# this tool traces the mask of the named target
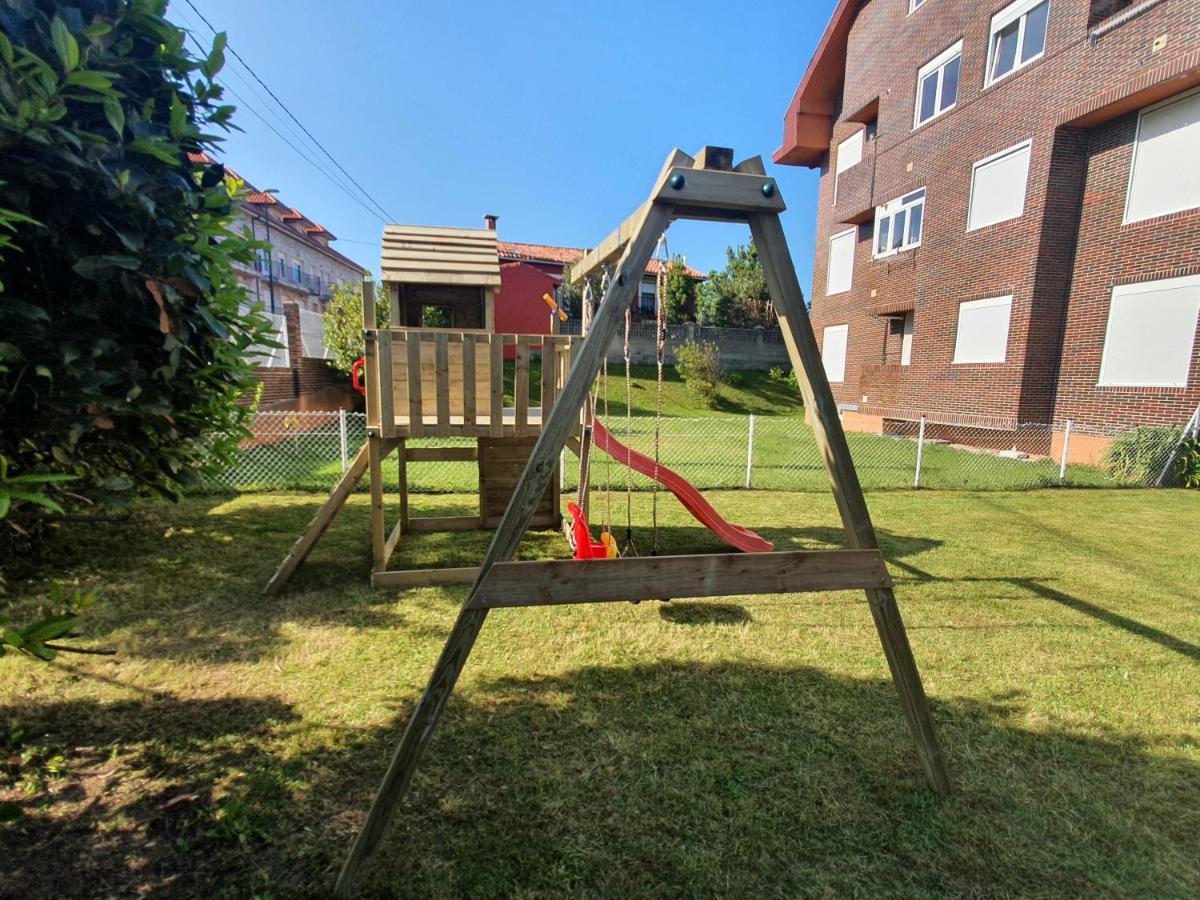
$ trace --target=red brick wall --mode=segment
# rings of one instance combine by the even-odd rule
[[[843,101],[834,127],[833,146],[861,127],[847,118],[879,99],[877,138],[858,167],[870,166],[874,206],[921,187],[928,189],[921,247],[880,260],[871,259],[872,221],[859,227],[852,291],[825,297],[829,236],[848,227],[833,213],[833,149],[822,166],[814,264],[813,319],[819,342],[824,326],[847,323],[849,332],[845,383],[833,385],[837,400],[870,415],[907,418],[922,414],[947,421],[1010,427],[1022,421],[1048,421],[1065,409],[1056,392],[1065,334],[1068,350],[1063,384],[1075,384],[1073,350],[1103,340],[1104,319],[1083,313],[1070,288],[1107,242],[1124,238],[1090,213],[1078,227],[1085,177],[1091,204],[1097,154],[1123,152],[1112,185],[1128,178],[1129,130],[1112,125],[1091,129],[1067,127],[1067,112],[1108,91],[1116,96],[1149,72],[1189,59],[1200,43],[1200,0],[1166,1],[1091,42],[1088,29],[1090,4],[1084,0],[1051,0],[1045,55],[985,89],[984,80],[990,17],[1006,4],[997,0],[931,0],[909,16],[907,0],[869,0],[850,30]],[[1027,140],[1033,141],[1024,210],[1021,218],[966,232],[972,162]],[[1006,361],[993,364],[952,364],[960,302],[1009,294],[1013,297]],[[964,43],[956,107],[913,130],[917,69],[961,37]],[[1148,273],[1185,266],[1200,238],[1193,216],[1153,256],[1132,246],[1112,265],[1141,281],[1162,276]],[[915,308],[912,365],[884,367],[888,324],[875,311]],[[1112,415],[1134,417],[1166,408],[1160,401],[1141,394],[1115,406]],[[1154,37],[1169,34],[1167,46],[1152,53]],[[1099,415],[1098,404],[1079,412]],[[1082,298],[1097,290],[1084,283]],[[1104,141],[1117,142],[1101,153]]]
[[[257,367],[255,374],[263,389],[260,399],[260,409],[294,410],[352,408],[353,404],[348,377],[335,370],[325,360],[302,357],[302,340],[298,305],[291,299],[282,302],[282,308],[287,330],[289,366],[274,368]]]
[[[1062,367],[1055,412],[1058,422],[1071,418],[1076,428],[1107,435],[1130,425],[1183,425],[1200,401],[1200,333],[1195,338],[1188,388],[1142,388],[1098,386],[1112,286],[1200,273],[1200,208],[1135,223],[1122,224],[1138,114],[1132,113],[1092,130],[1085,194],[1067,320]]]

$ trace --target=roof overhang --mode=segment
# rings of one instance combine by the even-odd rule
[[[830,147],[835,113],[844,83],[848,33],[863,0],[839,0],[837,5],[785,114],[783,142],[772,158],[777,163],[810,167],[818,166]]]

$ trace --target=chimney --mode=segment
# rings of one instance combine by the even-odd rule
[[[492,231],[496,231],[496,224],[499,216],[494,214],[485,214],[483,217],[486,225],[486,229]]]

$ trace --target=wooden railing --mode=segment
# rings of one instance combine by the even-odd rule
[[[381,437],[462,436],[503,436],[537,435],[565,379],[575,338],[557,335],[505,334],[454,330],[393,328],[379,330],[374,361],[376,372],[368,374],[368,393],[378,386],[378,400],[368,402],[368,428],[377,428]],[[505,400],[504,360],[506,347],[513,347],[514,367],[511,402]],[[531,391],[530,359],[541,353],[540,379]]]

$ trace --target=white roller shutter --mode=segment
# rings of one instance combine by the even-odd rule
[[[844,324],[823,328],[822,357],[827,378],[832,383],[840,383],[844,381],[848,338],[848,326]]]
[[[1146,386],[1183,387],[1187,385],[1200,306],[1200,275],[1113,287],[1099,381],[1101,386]]]
[[[953,363],[992,363],[1005,361],[1012,297],[1004,296],[964,302],[960,304],[954,356]]]
[[[968,230],[973,230],[1021,216],[1023,212],[1030,159],[1030,143],[1026,142],[974,164],[968,223]]]
[[[830,237],[827,270],[826,296],[851,290],[852,285],[857,229],[853,228]]]
[[[1146,110],[1140,117],[1135,145],[1125,217],[1125,222],[1134,222],[1200,206],[1200,118],[1200,92],[1194,92],[1184,97]]]

